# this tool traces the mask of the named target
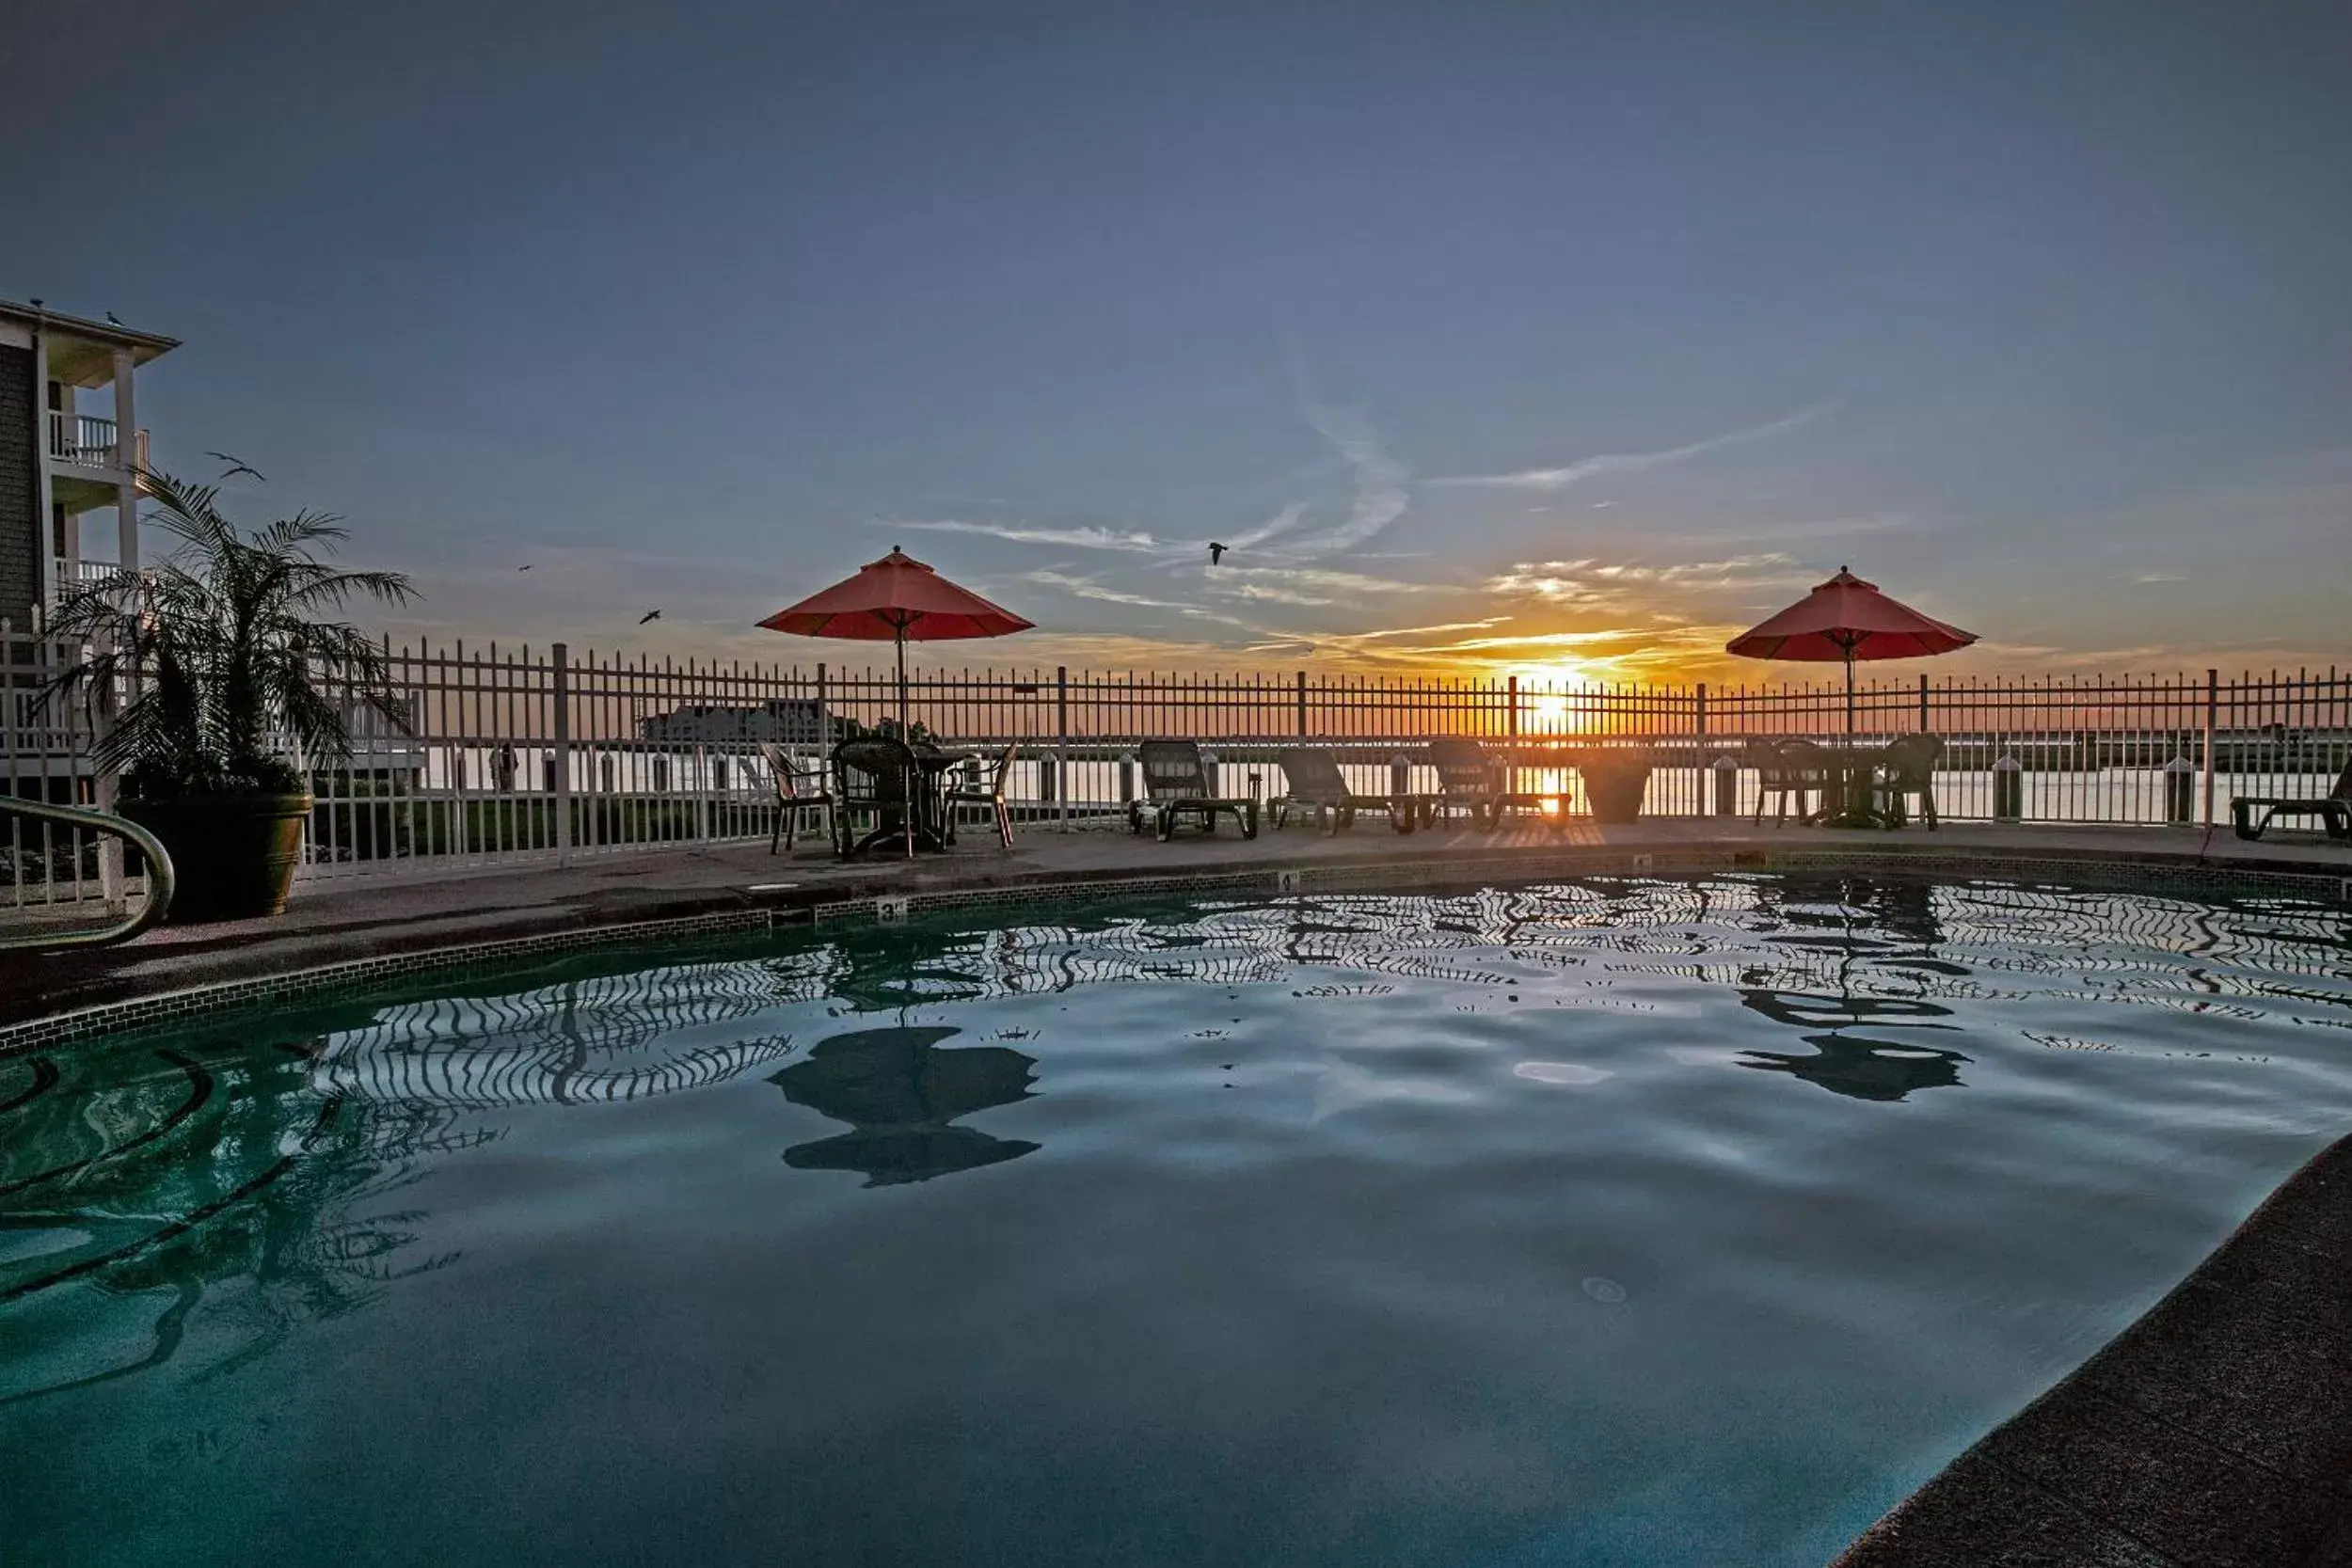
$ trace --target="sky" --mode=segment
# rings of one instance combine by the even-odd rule
[[[1771,679],[1790,672],[1726,658],[1722,643],[1844,564],[1981,639],[1950,670],[2136,672],[2344,662],[2352,527],[2352,9],[2340,5],[224,5],[58,7],[0,56],[0,293],[183,339],[138,384],[157,467],[208,480],[230,451],[268,476],[223,491],[248,522],[316,506],[350,518],[353,559],[409,570],[423,596],[388,625],[396,636],[812,662],[839,649],[755,631],[753,623],[898,545],[1040,624],[1013,641],[930,649],[950,665],[1517,672],[1554,679]]]

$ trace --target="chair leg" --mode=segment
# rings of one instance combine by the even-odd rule
[[[771,857],[777,853],[780,841],[788,822],[788,808],[780,805],[776,822],[771,832]]]
[[[1009,803],[1000,796],[993,802],[994,814],[1004,849],[1009,851],[1013,847],[1013,833]]]

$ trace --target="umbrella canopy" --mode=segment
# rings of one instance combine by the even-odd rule
[[[1727,644],[1727,652],[1743,657],[1804,661],[1843,661],[1846,673],[1848,735],[1854,731],[1853,668],[1854,660],[1913,657],[1943,654],[1974,643],[1977,635],[1932,619],[1890,597],[1842,565],[1836,576],[1812,589],[1806,598],[1779,612]]]
[[[1816,661],[1898,658],[1940,655],[1975,642],[1976,635],[1932,619],[1890,597],[1843,566],[1835,577],[1812,589],[1805,599],[1787,608],[1726,645],[1728,653],[1758,658]]]
[[[801,635],[860,640],[952,640],[993,637],[1029,629],[1034,624],[939,576],[935,570],[895,546],[888,555],[863,567],[853,576],[757,623],[764,628]]]
[[[906,730],[905,641],[997,637],[1031,628],[1034,624],[952,582],[895,546],[886,556],[861,568],[857,574],[758,622],[761,627],[798,635],[871,641],[892,640],[898,648],[898,701],[901,734]]]

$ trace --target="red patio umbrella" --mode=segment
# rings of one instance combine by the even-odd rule
[[[1807,596],[1726,644],[1727,652],[1743,657],[1805,661],[1843,661],[1846,673],[1848,737],[1854,733],[1853,662],[1858,659],[1901,658],[1939,655],[1974,643],[1977,635],[1932,619],[1881,593],[1876,585],[1860,578],[1842,566],[1835,577],[1812,589]]]
[[[868,641],[893,640],[897,646],[898,713],[902,736],[909,728],[904,649],[907,641],[953,640],[996,637],[1030,628],[1034,624],[957,585],[895,546],[886,556],[861,568],[857,574],[757,623],[761,627],[800,635]]]

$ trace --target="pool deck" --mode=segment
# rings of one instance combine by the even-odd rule
[[[1833,1568],[2024,1568],[2027,1565],[2094,1564],[2131,1568],[2344,1568],[2352,1563],[2352,1137],[2333,1144],[2285,1182],[2177,1289],[2069,1377],[1963,1455],[1839,1556]]]
[[[501,943],[593,941],[599,930],[699,920],[803,922],[899,897],[948,900],[1180,886],[1264,889],[1372,886],[1380,876],[1472,879],[1791,867],[2078,880],[2277,879],[2303,895],[2352,902],[2352,847],[2299,833],[2251,844],[2193,829],[1961,825],[1892,833],[1782,827],[1713,817],[1602,828],[1580,820],[1560,835],[1532,825],[1488,833],[1451,826],[1401,837],[1375,819],[1329,839],[1296,828],[1246,843],[1232,832],[1162,844],[1112,829],[1029,827],[1009,854],[977,832],[950,855],[837,863],[819,846],[771,858],[764,845],[657,848],[446,874],[369,878],[302,885],[282,919],[158,929],[120,948],[0,957],[0,1051],[41,1048],[31,1037],[80,1009],[164,1004],[201,988],[261,985],[304,971],[499,950]],[[1960,1458],[1853,1544],[1836,1568],[2003,1568],[2085,1563],[2141,1568],[2213,1564],[2352,1568],[2352,1137],[2291,1179],[2190,1278],[2076,1372]]]

